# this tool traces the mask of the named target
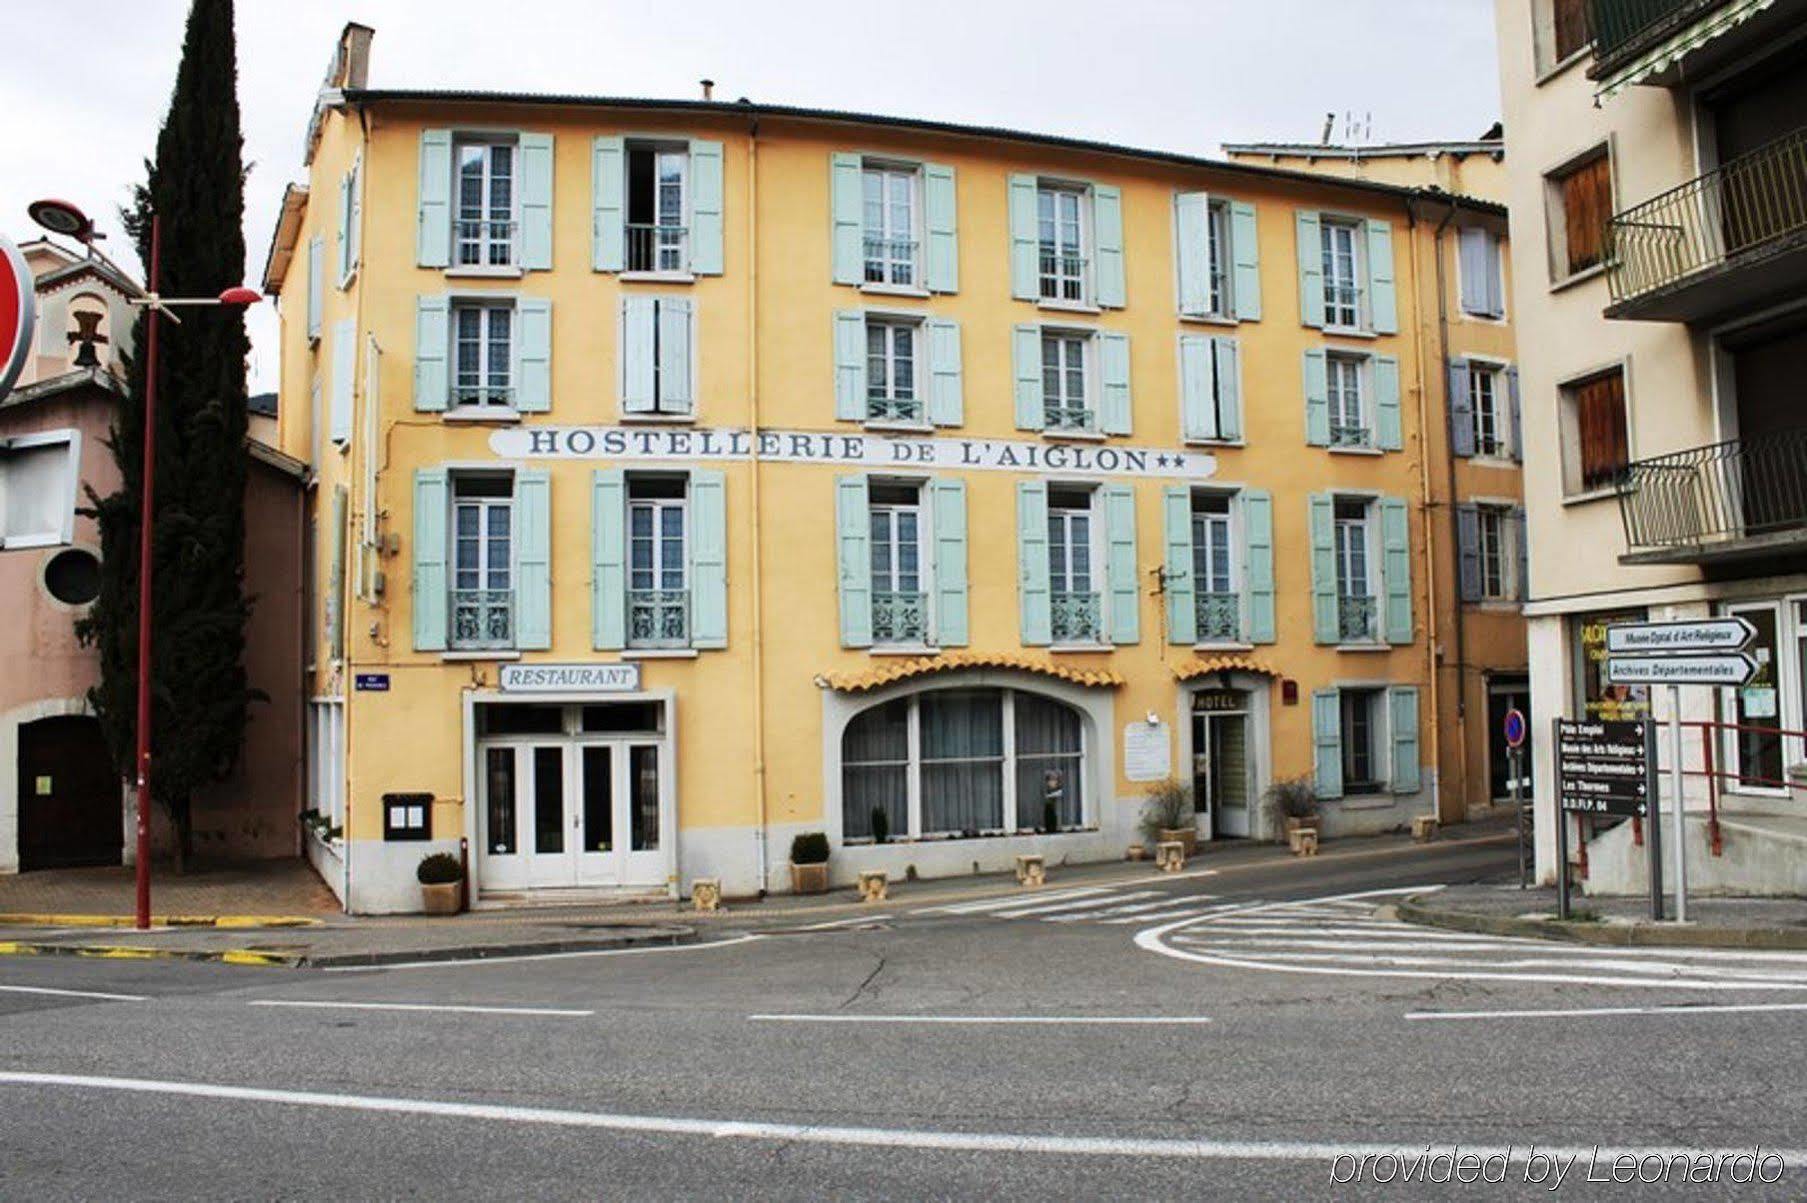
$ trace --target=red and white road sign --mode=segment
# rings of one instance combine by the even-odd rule
[[[0,399],[4,399],[21,372],[31,351],[36,313],[34,279],[23,256],[10,240],[0,234]]]

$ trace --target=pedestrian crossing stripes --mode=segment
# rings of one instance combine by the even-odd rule
[[[1602,946],[1428,929],[1378,914],[1379,905],[1425,890],[1419,887],[1289,903],[1258,903],[1175,920],[1138,933],[1137,944],[1151,951],[1200,964],[1293,973],[1577,984],[1676,989],[1807,991],[1807,952]]]
[[[1202,917],[1223,908],[1213,902],[1215,895],[1203,893],[1178,893],[1156,888],[1136,888],[1096,886],[1019,893],[1005,897],[927,907],[910,912],[914,915],[950,916],[996,920],[1035,920],[1052,923],[1098,923],[1108,925],[1141,925]]]

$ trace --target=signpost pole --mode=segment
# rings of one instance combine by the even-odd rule
[[[1646,792],[1649,803],[1649,846],[1648,853],[1652,919],[1660,922],[1664,916],[1664,896],[1662,854],[1661,815],[1659,800],[1659,770],[1656,725],[1652,719],[1644,722],[1646,745]]]
[[[1687,922],[1685,807],[1682,758],[1683,752],[1680,710],[1681,698],[1679,685],[1672,685],[1670,689],[1671,711],[1669,725],[1673,757],[1671,769],[1674,802],[1673,809],[1676,825],[1674,836],[1675,884],[1675,921]]]
[[[1513,748],[1508,751],[1509,772],[1511,776],[1511,796],[1515,814],[1520,888],[1525,889],[1528,885],[1528,867],[1526,841],[1526,828],[1521,786],[1522,754],[1520,748]]]
[[[1557,910],[1558,920],[1568,920],[1570,910],[1569,897],[1567,819],[1560,777],[1561,751],[1561,718],[1552,719],[1552,748],[1556,750],[1559,776],[1558,785],[1558,795],[1555,800],[1556,836],[1557,854],[1556,858]]]

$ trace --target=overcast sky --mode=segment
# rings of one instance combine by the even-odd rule
[[[1355,113],[1375,141],[1475,138],[1499,115],[1491,0],[1037,0],[913,0],[864,6],[840,0],[690,0],[683,4],[642,0],[243,0],[238,11],[240,94],[247,164],[247,282],[257,285],[283,185],[302,178],[301,137],[339,28],[353,18],[375,27],[370,83],[377,87],[451,87],[692,98],[702,76],[717,80],[716,96],[998,125],[1213,156],[1223,141],[1316,141],[1327,112]],[[6,168],[0,172],[0,227],[19,240],[35,235],[24,206],[41,194],[72,199],[100,220],[111,254],[133,264],[115,213],[153,147],[174,78],[187,0],[101,0],[78,10],[34,9],[32,48],[0,74]],[[252,391],[276,387],[275,316],[267,305],[253,315]]]

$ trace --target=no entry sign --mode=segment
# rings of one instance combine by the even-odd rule
[[[31,349],[35,323],[35,289],[32,275],[22,255],[10,239],[0,234],[0,400],[4,399],[21,372]]]

